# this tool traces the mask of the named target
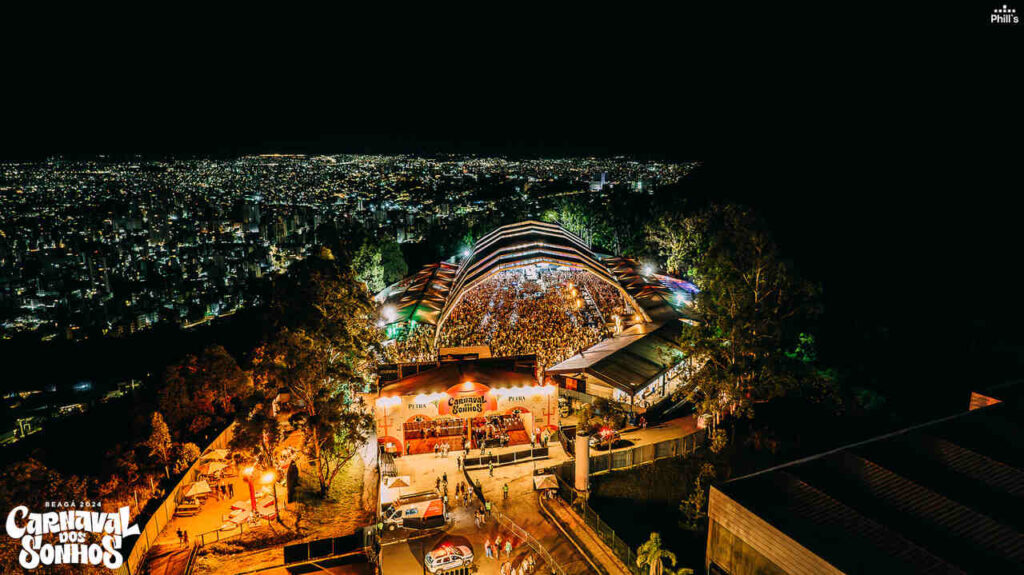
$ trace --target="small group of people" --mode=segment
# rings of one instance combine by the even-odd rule
[[[448,482],[447,473],[445,472],[439,477],[435,477],[435,489],[440,493],[447,494],[448,488]]]
[[[490,537],[486,538],[484,546],[485,550],[485,554],[487,558],[500,558],[501,551],[505,551],[506,557],[510,557],[513,547],[512,539],[509,535],[503,539],[500,532],[496,535],[493,544]]]
[[[189,541],[189,535],[187,529],[182,529],[177,529],[177,534],[179,541],[179,546],[184,546],[188,545]]]
[[[482,507],[478,507],[474,512],[474,522],[475,526],[479,529],[486,525],[486,515],[484,510]]]
[[[528,554],[523,556],[518,565],[514,565],[514,561],[507,561],[502,564],[499,570],[500,575],[529,575],[535,572],[536,564],[533,554]]]
[[[501,559],[502,553],[507,560],[502,563],[499,570],[500,575],[528,575],[534,573],[536,566],[536,562],[533,553],[527,553],[519,558],[518,562],[511,558],[512,552],[515,547],[513,543],[513,539],[510,535],[503,538],[500,532],[495,536],[493,544],[490,537],[486,538],[484,543],[485,557],[489,559]]]
[[[451,445],[446,442],[439,442],[434,445],[434,451],[435,457],[439,457],[446,458],[451,449]]]
[[[471,495],[471,491],[468,485],[464,482],[461,481],[456,484],[455,491],[455,496],[452,502],[454,508],[460,504],[468,507]],[[443,482],[443,491],[445,504],[448,505],[447,490],[447,484]]]
[[[215,483],[211,486],[214,497],[218,500],[218,501],[234,497],[234,486],[232,482],[221,482]]]

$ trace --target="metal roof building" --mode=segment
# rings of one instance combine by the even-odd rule
[[[930,422],[727,482],[711,489],[707,565],[710,573],[996,573],[1024,572],[1024,430],[1019,402],[1005,402]]]
[[[581,352],[546,370],[547,375],[579,376],[585,374],[596,378],[630,395],[641,389],[679,363],[683,358],[683,354],[676,342],[681,330],[681,323],[677,320],[636,325]]]

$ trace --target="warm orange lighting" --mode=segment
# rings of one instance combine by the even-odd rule
[[[276,479],[276,474],[272,471],[266,471],[261,477],[261,482],[267,484],[273,483]]]
[[[243,475],[247,477],[251,477],[254,471],[254,467],[253,466],[249,466],[243,470]]]

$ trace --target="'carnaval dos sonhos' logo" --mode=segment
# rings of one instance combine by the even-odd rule
[[[117,513],[111,513],[77,510],[41,513],[30,513],[26,506],[17,506],[7,515],[6,532],[12,538],[20,541],[19,562],[24,569],[33,569],[40,565],[73,564],[103,565],[114,570],[123,565],[123,557],[120,551],[126,536],[139,535],[140,531],[138,525],[130,525],[129,507],[121,507]],[[58,543],[44,542],[45,535],[56,535]],[[89,532],[99,536],[99,542],[90,542]]]
[[[485,399],[483,396],[471,396],[473,397],[455,398],[449,398],[448,402],[452,414],[456,415],[464,413],[475,412],[481,413],[484,411]]]

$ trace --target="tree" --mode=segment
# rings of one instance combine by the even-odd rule
[[[356,393],[367,391],[371,377],[382,351],[383,333],[376,326],[377,310],[366,288],[355,280],[354,272],[337,261],[319,258],[298,269],[292,282],[298,289],[279,295],[274,308],[287,313],[279,317],[277,334],[267,345],[255,370],[257,379],[269,390],[288,389],[295,404],[302,406],[291,418],[292,424],[303,432],[305,453],[314,463],[321,496],[326,496],[337,473],[365,442],[373,427],[372,417],[357,397]]]
[[[159,411],[152,413],[151,420],[151,424],[152,430],[149,438],[145,441],[144,445],[149,448],[151,457],[154,462],[164,467],[165,474],[169,476],[169,472],[167,468],[170,462],[173,444],[168,427]]]
[[[665,253],[672,250],[669,267],[674,270],[686,269],[701,291],[694,297],[693,310],[700,320],[684,327],[679,343],[690,360],[690,384],[681,391],[698,407],[699,413],[713,415],[713,426],[727,413],[751,415],[754,402],[771,400],[804,385],[807,379],[818,377],[818,373],[799,357],[786,352],[797,347],[801,330],[817,311],[817,288],[798,277],[789,265],[783,261],[760,219],[748,209],[733,205],[715,206],[689,218],[665,217],[653,234]]]
[[[582,403],[576,412],[577,422],[577,435],[590,435],[600,425],[600,421],[595,418],[593,414],[593,407],[588,403]]]
[[[377,293],[386,286],[384,278],[384,267],[382,263],[382,256],[380,248],[367,239],[354,254],[352,260],[352,266],[356,273],[356,279],[364,283],[371,292]]]
[[[234,417],[236,406],[251,393],[252,387],[249,375],[239,367],[235,359],[220,345],[213,345],[206,348],[199,356],[189,355],[165,370],[163,384],[159,392],[159,406],[167,421],[180,438],[200,438],[212,430],[218,432],[224,429]]]
[[[307,454],[316,458],[316,472],[320,497],[326,497],[335,478],[344,465],[357,454],[360,447],[365,444],[374,427],[372,415],[364,409],[361,400],[354,405],[345,405],[336,397],[324,396],[317,404],[317,414],[311,417],[304,413],[296,413],[290,420],[293,426],[304,432],[307,438]]]
[[[261,392],[257,392],[252,398],[250,406],[242,412],[248,416],[238,418],[229,446],[234,450],[245,449],[250,449],[255,452],[263,467],[270,468],[274,466],[273,456],[282,439],[280,426],[277,418],[273,416],[270,400]]]
[[[174,452],[174,461],[173,472],[176,474],[184,473],[195,461],[199,459],[201,452],[200,448],[194,443],[189,442],[182,444],[176,444]]]
[[[381,256],[382,276],[384,285],[390,285],[404,278],[408,273],[408,267],[406,263],[400,246],[397,241],[390,237],[380,241],[379,248]]]
[[[695,479],[693,488],[688,497],[681,502],[680,511],[685,519],[680,522],[680,527],[692,530],[698,529],[703,519],[707,517],[707,510],[708,492],[710,488],[710,482],[716,477],[716,471],[712,463],[704,463]]]
[[[649,575],[689,575],[694,572],[690,569],[674,570],[677,560],[675,554],[662,547],[660,533],[652,532],[648,540],[637,549],[636,562],[637,567],[647,567]],[[665,567],[666,561],[671,567]]]
[[[713,453],[718,454],[728,445],[728,435],[724,429],[719,428],[713,431],[711,437],[711,443],[710,448]]]
[[[289,390],[295,402],[303,407],[289,419],[293,426],[303,432],[307,454],[315,464],[321,496],[326,496],[337,472],[357,451],[366,440],[373,427],[372,417],[353,393],[360,382],[360,375],[345,358],[346,353],[322,337],[302,330],[285,330],[269,346],[272,362],[265,366],[268,371],[268,379]],[[346,354],[355,354],[356,350],[348,350]]]

